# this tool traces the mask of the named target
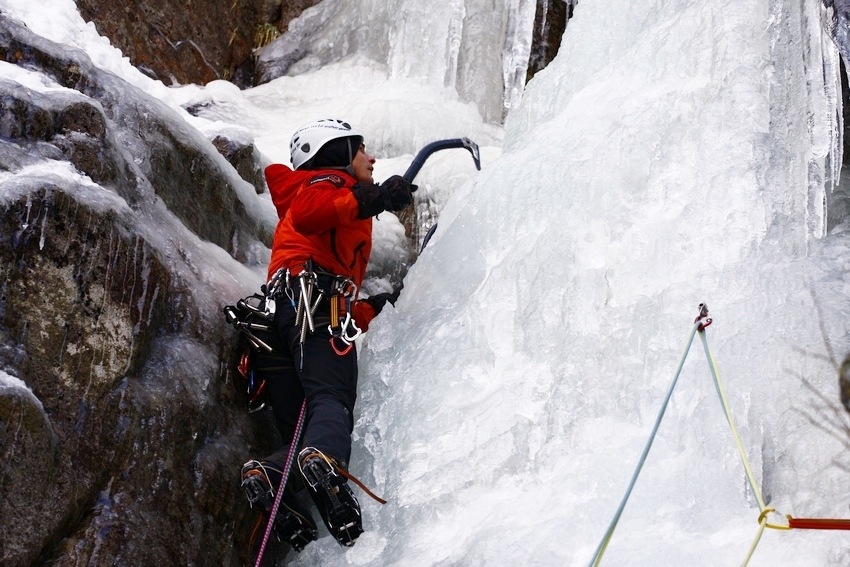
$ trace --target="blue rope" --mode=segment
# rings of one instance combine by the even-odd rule
[[[598,546],[589,567],[594,567],[598,566],[616,527],[647,457],[679,377],[696,332],[703,327],[704,323],[703,319],[698,319],[693,326],[688,342],[678,366],[675,376],[669,388],[649,438],[646,444],[638,464],[633,474],[626,492],[610,524]]]

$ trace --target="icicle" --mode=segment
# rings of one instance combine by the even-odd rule
[[[453,88],[457,88],[458,64],[459,56],[461,49],[463,37],[463,27],[466,11],[463,0],[452,2],[452,15],[450,20],[446,43],[447,44],[446,59],[445,85]]]
[[[503,96],[503,116],[520,103],[524,89],[530,56],[536,6],[536,0],[510,0],[507,17],[507,25],[502,60],[504,89]]]
[[[45,235],[47,228],[47,221],[50,207],[48,202],[45,200],[45,207],[43,217],[42,215],[41,229],[39,241],[39,250],[43,250],[45,243],[46,238]]]

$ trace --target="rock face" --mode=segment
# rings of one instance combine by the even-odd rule
[[[188,4],[170,2],[166,0],[143,0],[131,3],[116,1],[78,0],[77,5],[83,18],[95,24],[100,34],[109,38],[135,66],[167,84],[205,84],[216,79],[231,80],[241,86],[251,86],[253,79],[253,51],[281,31],[306,8],[316,4],[320,0],[298,0],[287,2],[268,0],[239,0],[224,2],[213,0],[194,0]]]
[[[532,47],[528,65],[527,80],[531,79],[536,73],[544,68],[557,55],[568,21],[572,16],[574,8],[578,0],[537,0],[537,5],[532,40]]]
[[[221,318],[220,307],[253,290],[249,270],[227,275],[254,259],[270,240],[275,222],[250,210],[259,188],[241,178],[214,146],[171,109],[113,75],[95,68],[84,54],[46,41],[9,19],[0,17],[0,51],[3,61],[51,86],[41,92],[25,87],[30,81],[0,80],[0,345],[0,564],[12,566],[47,563],[58,565],[237,565],[246,561],[251,522],[237,485],[239,466],[254,452],[264,452],[257,430],[265,418],[247,419],[241,385],[231,371],[237,340]]]

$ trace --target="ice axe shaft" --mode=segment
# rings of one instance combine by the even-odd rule
[[[408,182],[412,182],[421,169],[427,159],[435,152],[446,149],[459,148],[466,148],[471,154],[477,170],[481,169],[479,148],[477,144],[468,138],[460,138],[440,140],[428,144],[419,151],[410,165],[402,177]]]

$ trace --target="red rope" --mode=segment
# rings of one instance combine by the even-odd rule
[[[274,524],[274,520],[278,510],[287,480],[290,471],[294,453],[300,437],[306,411],[306,407],[307,403],[305,398],[302,403],[294,434],[292,440],[284,469],[282,473],[280,483],[268,521],[264,535],[254,567],[260,567],[267,543]]]
[[[802,518],[793,518],[789,516],[789,528],[808,529],[835,530],[850,530],[850,520],[846,519],[824,519]]]

